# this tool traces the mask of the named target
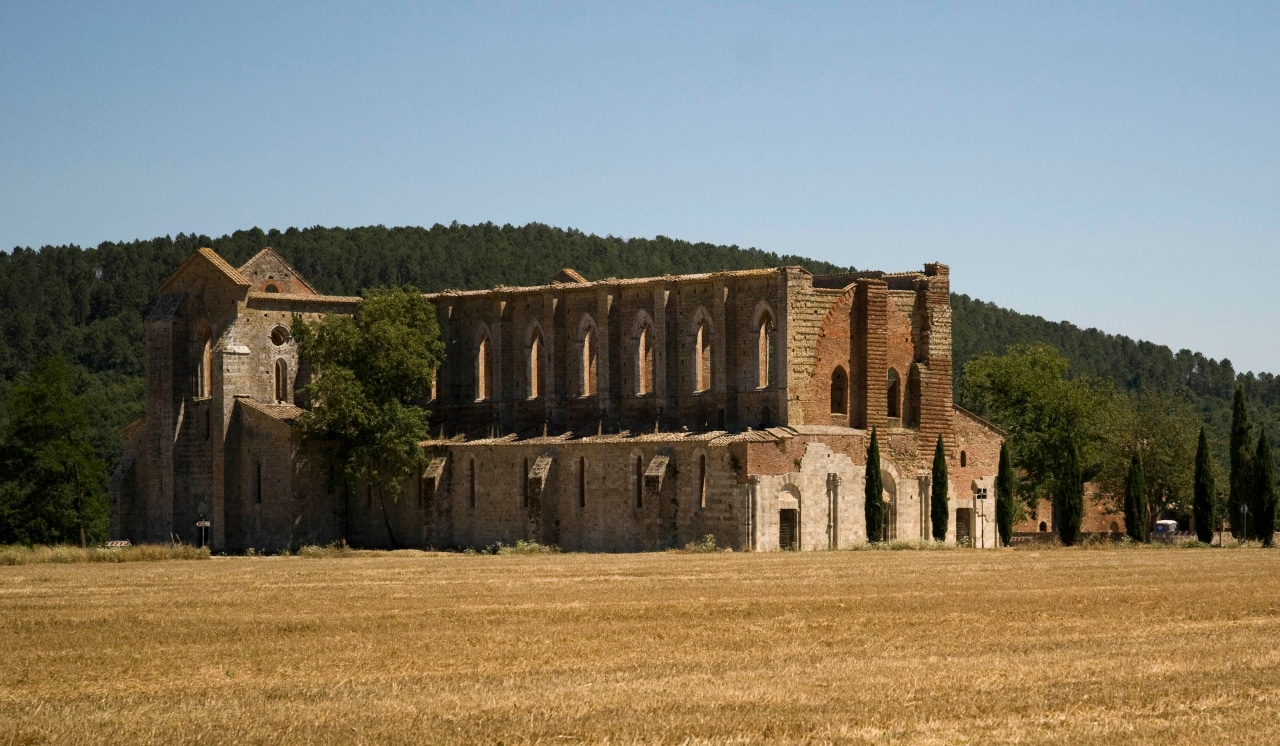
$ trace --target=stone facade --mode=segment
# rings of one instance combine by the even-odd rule
[[[815,276],[798,267],[592,282],[566,268],[548,285],[432,294],[447,355],[432,391],[422,393],[434,419],[424,467],[393,496],[373,485],[339,485],[297,438],[297,390],[307,377],[288,328],[295,313],[308,320],[354,311],[360,299],[321,295],[269,248],[238,269],[201,248],[160,287],[160,298],[147,318],[147,413],[123,430],[126,454],[113,481],[112,534],[136,541],[207,541],[216,551],[277,550],[344,539],[357,546],[484,546],[527,539],[583,551],[637,551],[679,546],[712,534],[720,545],[742,550],[835,549],[866,541],[863,501],[866,453],[872,429],[878,433],[890,521],[886,539],[922,539],[930,536],[928,495],[933,447],[941,436],[949,459],[950,538],[995,547],[993,486],[1001,432],[952,404],[948,267],[931,263],[921,272]]]

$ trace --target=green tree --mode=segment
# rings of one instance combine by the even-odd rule
[[[1184,397],[1147,390],[1126,396],[1114,430],[1108,435],[1109,446],[1117,454],[1134,451],[1138,452],[1146,487],[1147,527],[1151,516],[1184,515],[1191,513],[1196,435],[1200,427],[1200,418]],[[1106,462],[1108,467],[1097,479],[1107,493],[1119,496],[1125,495],[1129,463],[1121,473],[1116,470],[1118,459]]]
[[[1256,518],[1256,536],[1267,546],[1272,546],[1274,537],[1277,503],[1277,497],[1273,459],[1265,428],[1259,438],[1258,446],[1254,459],[1254,468],[1255,484],[1253,489],[1254,507]]]
[[[1011,464],[1007,442],[1002,442],[1001,447],[996,478],[996,496],[997,526],[1001,542],[1005,546],[1009,546],[1011,542],[1013,529],[1017,516],[1017,505],[1015,492],[1016,482],[1016,474]]]
[[[872,542],[881,541],[884,536],[885,508],[883,500],[883,484],[881,476],[880,461],[876,428],[873,428],[867,453],[864,498],[864,510],[868,541]]]
[[[1251,522],[1243,511],[1249,507],[1254,481],[1252,473],[1252,428],[1247,410],[1244,386],[1237,383],[1233,398],[1229,448],[1230,468],[1227,519],[1234,537],[1241,541],[1249,540],[1248,529]]]
[[[1198,540],[1205,543],[1212,543],[1218,508],[1213,468],[1208,443],[1204,427],[1200,431],[1195,462],[1193,512],[1193,519]]]
[[[1084,510],[1083,480],[1080,469],[1078,449],[1073,441],[1068,440],[1063,449],[1065,456],[1058,476],[1055,482],[1054,497],[1054,523],[1062,543],[1071,547],[1079,540]]]
[[[1141,461],[1136,452],[1132,456],[1125,484],[1124,499],[1124,513],[1126,525],[1126,534],[1135,541],[1142,542],[1147,541],[1147,529],[1148,523],[1146,478]]]
[[[944,542],[948,528],[949,511],[948,498],[948,478],[946,458],[943,438],[940,434],[936,444],[932,467],[931,482],[931,511],[932,535],[935,541]]]
[[[1003,356],[986,355],[967,364],[960,388],[963,396],[977,413],[994,421],[1008,432],[1007,442],[1023,473],[1017,485],[1020,497],[1033,507],[1042,499],[1052,499],[1057,478],[1065,469],[1068,455],[1062,444],[1070,442],[1076,446],[1076,468],[1082,471],[1086,480],[1103,470],[1105,460],[1115,457],[1105,435],[1117,416],[1117,399],[1112,384],[1081,376],[1071,380],[1064,378],[1070,364],[1055,348],[1044,344],[1012,346]]]
[[[305,442],[320,446],[345,483],[361,480],[377,491],[386,520],[385,495],[389,492],[395,501],[401,481],[422,458],[420,442],[428,437],[428,411],[420,405],[427,398],[434,375],[445,357],[433,305],[412,286],[368,292],[352,316],[331,315],[312,323],[295,316],[293,326],[303,364],[310,367],[312,379],[305,387],[308,410],[299,418]]]
[[[14,385],[5,401],[5,421],[0,459],[5,477],[0,485],[0,543],[48,544],[77,543],[83,546],[104,539],[107,526],[106,463],[96,456],[92,441],[93,430],[84,400],[76,394],[76,374],[61,357],[47,357],[36,364],[27,376]]]

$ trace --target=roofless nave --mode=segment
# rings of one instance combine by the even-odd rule
[[[953,405],[948,267],[929,263],[921,273],[814,275],[796,267],[592,282],[567,269],[547,285],[431,294],[448,354],[433,391],[423,392],[435,421],[426,464],[396,500],[381,500],[369,485],[334,485],[296,432],[300,361],[288,327],[295,313],[307,319],[354,311],[359,298],[321,295],[269,248],[237,270],[208,248],[199,250],[166,281],[146,321],[147,411],[124,430],[125,457],[113,481],[112,534],[135,541],[200,540],[203,522],[214,550],[277,550],[344,539],[356,546],[482,546],[525,539],[586,551],[637,551],[677,546],[713,533],[719,544],[741,550],[832,549],[866,541],[863,502],[866,451],[872,426],[879,432],[890,538],[929,537],[929,467],[936,439],[943,437],[949,461],[951,507],[950,538],[981,535],[986,546],[996,546],[994,523],[974,495],[992,487],[1000,442],[998,430]]]

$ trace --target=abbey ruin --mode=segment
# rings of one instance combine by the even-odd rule
[[[146,415],[123,429],[126,453],[112,484],[111,533],[132,542],[207,542],[215,551],[280,550],[341,540],[367,547],[477,547],[526,539],[582,551],[654,551],[714,535],[718,544],[744,551],[836,549],[867,541],[864,514],[865,459],[872,427],[879,437],[888,540],[930,537],[930,468],[935,442],[942,436],[949,464],[949,539],[996,547],[993,484],[1002,432],[953,404],[948,267],[929,263],[921,272],[814,275],[796,267],[591,282],[567,268],[546,285],[431,294],[448,355],[432,390],[422,394],[435,422],[422,467],[392,500],[369,485],[338,484],[300,441],[296,426],[306,372],[290,333],[291,320],[354,312],[361,299],[320,294],[269,248],[235,269],[210,249],[200,249],[165,281],[146,320]]]

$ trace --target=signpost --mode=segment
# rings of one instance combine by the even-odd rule
[[[199,540],[199,546],[202,548],[207,545],[208,537],[208,530],[211,525],[210,521],[206,519],[200,519],[195,524],[198,530]]]

